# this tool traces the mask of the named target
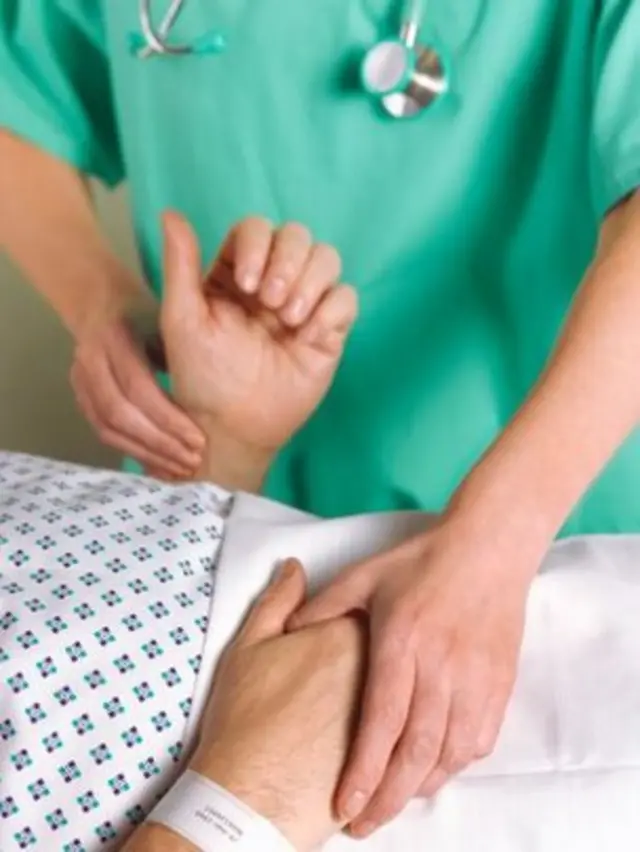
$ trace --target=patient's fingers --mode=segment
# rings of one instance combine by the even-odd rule
[[[252,217],[244,220],[237,225],[222,250],[221,258],[231,263],[234,269],[236,285],[245,293],[257,293],[270,253],[273,235],[273,226],[266,218]]]
[[[300,610],[294,611],[288,621],[287,626],[289,630],[295,630],[332,620],[354,612],[363,610],[371,591],[372,579],[372,572],[363,573],[358,566],[354,566],[344,571],[323,590],[309,600]]]
[[[271,253],[260,288],[260,300],[267,307],[271,309],[277,309],[283,306],[287,301],[292,290],[307,265],[312,244],[312,238],[308,229],[298,223],[287,223],[276,234],[273,241]]]
[[[303,324],[316,308],[324,295],[338,280],[341,273],[342,263],[339,253],[333,246],[326,244],[315,244],[306,258],[306,265],[299,271],[297,279],[289,289],[284,307],[280,314],[282,321],[290,327],[297,327]]]
[[[200,252],[198,241],[191,225],[178,213],[168,210],[163,217],[164,253],[164,294],[162,310],[162,322],[164,326],[170,325],[194,318],[206,310],[202,294],[202,278]]]
[[[358,300],[356,291],[353,287],[346,285],[341,285],[329,291],[324,297],[313,313],[307,324],[301,331],[301,339],[333,356],[340,354],[346,338],[358,314]]]
[[[296,559],[289,559],[282,564],[275,578],[259,598],[247,617],[243,626],[238,635],[237,645],[252,645],[283,634],[287,620],[298,609],[305,599],[306,588],[305,575],[301,565]]]

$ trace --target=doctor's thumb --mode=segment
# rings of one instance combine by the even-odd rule
[[[164,252],[164,299],[165,313],[169,313],[176,319],[195,310],[204,310],[202,295],[202,269],[199,243],[193,228],[183,216],[173,211],[167,211],[163,214],[162,221]]]

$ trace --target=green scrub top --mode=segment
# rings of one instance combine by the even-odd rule
[[[640,1],[626,0],[431,0],[422,36],[446,46],[453,66],[452,93],[431,111],[406,122],[387,119],[358,85],[358,62],[367,46],[396,32],[399,2],[388,0],[188,0],[172,37],[185,42],[219,28],[229,44],[223,54],[141,60],[130,52],[130,35],[140,31],[135,0],[4,0],[0,6],[0,123],[111,185],[128,180],[141,255],[152,286],[161,289],[160,212],[168,206],[182,211],[195,224],[207,255],[212,255],[232,223],[255,212],[277,221],[300,220],[343,253],[347,280],[358,287],[362,310],[332,391],[312,419],[282,452],[271,473],[268,494],[325,516],[394,508],[441,510],[457,485],[517,409],[546,361],[594,249],[598,227],[608,209],[640,184]],[[640,437],[636,434],[618,454],[567,523],[564,533],[640,531]],[[151,3],[159,22],[169,1]]]

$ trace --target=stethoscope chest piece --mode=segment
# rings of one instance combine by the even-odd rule
[[[416,58],[412,75],[403,90],[391,92],[382,97],[382,105],[388,114],[395,118],[409,118],[418,114],[430,106],[448,91],[448,85],[446,71],[438,53],[433,48],[418,46],[415,50]]]
[[[400,36],[378,42],[366,52],[361,68],[362,85],[368,93],[378,99],[385,112],[393,118],[410,118],[422,112],[447,92],[449,87],[447,70],[440,54],[435,48],[418,43],[421,20],[421,4],[413,0],[409,0],[405,7]]]

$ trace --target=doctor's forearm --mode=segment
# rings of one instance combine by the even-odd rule
[[[467,479],[452,502],[451,514],[471,520],[471,527],[501,530],[500,535],[509,540],[518,539],[522,544],[543,552],[577,502],[640,420],[640,335],[637,328],[640,315],[640,198],[638,194],[610,216],[603,229],[598,254],[582,286],[555,353],[533,393],[500,438]]]
[[[145,289],[132,273],[117,259],[100,230],[86,180],[68,165],[0,128],[0,245],[32,284],[49,303],[72,334],[77,334],[95,309],[112,303],[133,302],[138,298],[146,299]]]

